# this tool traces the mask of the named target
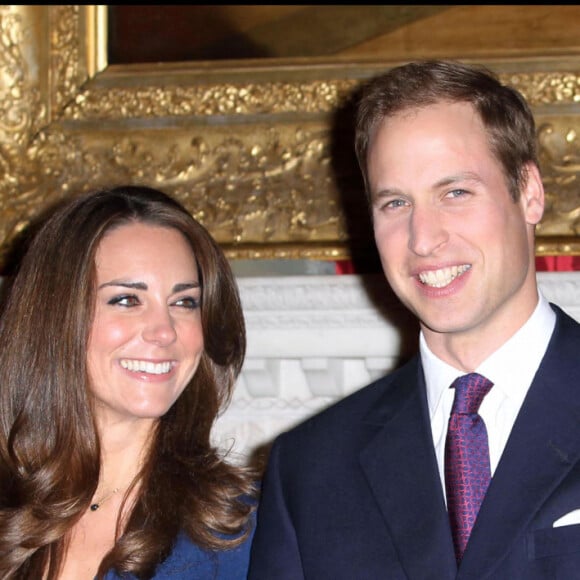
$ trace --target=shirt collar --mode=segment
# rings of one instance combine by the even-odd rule
[[[486,377],[509,398],[517,404],[521,405],[546,350],[555,325],[556,315],[540,291],[538,304],[530,317],[522,327],[507,341],[479,365],[476,371]],[[465,373],[440,359],[430,350],[421,331],[419,343],[420,355],[424,371],[430,417],[432,418],[441,401],[442,395],[455,379]],[[513,372],[514,368],[518,369],[517,373]]]

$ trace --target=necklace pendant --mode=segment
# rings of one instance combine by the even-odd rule
[[[102,504],[119,491],[120,488],[117,487],[103,497],[97,502],[90,504],[90,510],[94,512],[98,510]]]

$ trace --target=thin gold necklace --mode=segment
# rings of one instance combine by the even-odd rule
[[[98,501],[91,504],[90,506],[90,510],[94,512],[98,510],[104,502],[118,492],[120,488],[118,487],[117,487],[103,497]]]

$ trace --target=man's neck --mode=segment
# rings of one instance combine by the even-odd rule
[[[512,308],[501,316],[495,316],[486,322],[480,322],[474,329],[468,328],[460,332],[450,332],[446,333],[436,332],[421,323],[421,329],[430,350],[443,361],[464,372],[473,372],[484,361],[516,334],[530,318],[538,306],[538,298],[535,303],[521,306],[520,310]]]

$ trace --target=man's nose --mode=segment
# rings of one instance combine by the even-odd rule
[[[412,209],[409,226],[409,249],[419,256],[428,256],[433,254],[438,248],[446,243],[449,238],[449,234],[444,221],[436,210],[430,207],[420,207],[416,206]]]

